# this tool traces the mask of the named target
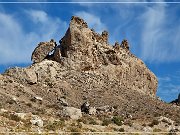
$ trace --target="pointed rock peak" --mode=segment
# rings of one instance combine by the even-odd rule
[[[71,20],[70,25],[75,24],[77,24],[86,28],[88,28],[88,26],[86,22],[82,19],[81,18],[76,16],[72,16]]]

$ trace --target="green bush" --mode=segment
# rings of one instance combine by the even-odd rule
[[[19,122],[21,120],[20,117],[17,116],[13,114],[10,114],[9,117],[9,119],[13,120],[17,122]]]
[[[126,131],[123,129],[125,128],[121,128],[117,131],[122,132]]]
[[[123,118],[118,116],[114,116],[112,119],[113,123],[119,126],[123,125],[122,124]]]
[[[153,132],[161,132],[161,129],[159,129],[155,128],[154,130],[153,128]]]
[[[75,127],[71,127],[70,130],[72,132],[71,135],[81,135],[81,132],[80,134],[81,130],[79,128]]]
[[[111,119],[104,119],[102,123],[102,126],[107,126],[112,123]]]
[[[154,120],[148,125],[151,127],[155,126],[153,125],[158,125],[159,123],[159,121],[158,120]]]
[[[89,124],[95,125],[99,125],[98,124],[95,120],[91,118],[89,121]]]
[[[64,121],[56,121],[52,123],[48,123],[45,127],[46,129],[54,131],[58,129],[64,127],[62,126],[66,126],[65,125]]]

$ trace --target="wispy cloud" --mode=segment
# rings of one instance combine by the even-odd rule
[[[157,4],[155,5],[147,8],[145,12],[141,17],[141,21],[144,22],[143,27],[143,29],[141,39],[141,47],[142,51],[141,56],[145,61],[154,62],[165,62],[180,61],[179,56],[180,58],[180,45],[179,47],[180,37],[179,39],[180,30],[179,19],[176,23],[171,21],[173,21],[173,19],[170,13],[168,13],[170,9],[167,9],[167,5],[165,4]]]
[[[158,77],[158,80],[159,84],[158,82],[159,87],[158,88],[157,95],[161,97],[164,100],[168,102],[169,102],[177,98],[177,97],[180,92],[180,86],[179,81],[176,81],[177,78],[180,74],[172,74],[174,75],[169,75],[161,77]]]
[[[171,81],[171,78],[167,76],[165,77],[158,77],[158,81],[168,82]]]
[[[104,30],[108,30],[107,29],[106,25],[101,21],[101,19],[97,16],[84,11],[79,11],[81,12],[77,12],[74,14],[82,18],[88,23],[89,27],[94,29],[98,32],[100,33]]]
[[[46,41],[51,39],[52,38],[59,38],[64,31],[65,27],[66,29],[67,24],[59,19],[59,18],[49,16],[46,12],[39,10],[26,10],[25,13],[27,15],[23,16],[26,18],[29,17],[29,24],[25,25],[33,28],[29,31],[26,30],[26,29],[17,18],[18,17],[11,14],[3,13],[0,12],[0,27],[1,31],[0,36],[0,54],[1,52],[0,59],[0,64],[9,64],[28,63],[32,62],[30,60],[31,54],[36,45],[41,41]]]

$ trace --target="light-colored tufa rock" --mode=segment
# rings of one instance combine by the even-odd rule
[[[33,125],[37,125],[39,127],[43,127],[43,121],[40,117],[36,115],[32,115],[32,117],[30,121],[32,124]]]
[[[96,108],[94,107],[90,107],[89,110],[89,114],[92,115],[96,115]]]
[[[37,96],[33,97],[37,100],[42,101],[44,99],[41,97]]]
[[[164,122],[170,124],[168,125],[173,125],[174,121],[173,121],[170,119],[166,117],[162,116],[160,116],[158,120],[160,122]]]
[[[70,117],[72,119],[78,119],[82,117],[82,115],[81,110],[73,107],[65,107],[63,110],[64,115]]]
[[[35,63],[37,63],[43,61],[48,55],[52,50],[53,52],[53,48],[54,49],[56,45],[54,41],[52,40],[49,42],[40,42],[33,52],[31,58],[31,60]]]
[[[61,105],[65,106],[69,106],[68,105],[67,101],[63,98],[59,98],[61,99],[58,99],[61,104]]]

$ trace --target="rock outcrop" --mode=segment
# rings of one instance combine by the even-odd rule
[[[56,42],[54,42],[54,40],[49,41],[51,42],[40,42],[33,52],[32,55],[31,60],[35,63],[43,61],[47,56],[48,58],[48,54],[53,51],[56,46]]]
[[[78,17],[72,17],[69,27],[64,37],[60,41],[60,45],[56,46],[54,41],[48,42],[44,42],[40,43],[33,53],[32,55],[32,59],[35,63],[40,62],[45,58],[49,59],[54,60],[60,63],[69,69],[81,71],[88,71],[92,72],[94,71],[98,74],[103,74],[108,77],[109,80],[116,80],[118,85],[121,87],[126,87],[129,89],[133,89],[155,96],[157,87],[157,79],[155,75],[150,71],[142,61],[132,54],[129,49],[129,45],[127,40],[122,41],[121,45],[116,41],[115,46],[109,45],[108,40],[108,32],[104,31],[101,35],[88,28],[87,23],[82,19]],[[51,50],[55,50],[53,56],[49,58],[47,58],[48,54]]]
[[[115,45],[110,45],[108,41],[108,32],[104,31],[100,34],[96,33],[93,29],[89,29],[87,23],[82,19],[78,17],[72,17],[69,27],[64,37],[60,40],[58,46],[54,40],[39,43],[32,54],[32,58],[33,64],[28,67],[22,68],[15,67],[7,70],[0,77],[0,109],[0,124],[0,130],[5,132],[12,120],[18,122],[11,127],[26,126],[30,125],[31,130],[28,129],[24,131],[47,131],[51,130],[56,131],[66,131],[70,132],[75,131],[81,132],[93,131],[108,132],[113,130],[117,132],[122,131],[129,132],[140,131],[144,130],[150,132],[160,127],[167,129],[167,123],[174,127],[170,129],[160,131],[169,131],[177,127],[172,125],[171,119],[174,125],[179,125],[180,121],[180,108],[175,105],[167,104],[155,98],[157,87],[157,78],[146,66],[143,62],[131,53],[131,49],[127,40],[124,40],[120,43],[116,42]],[[76,127],[80,127],[84,130],[76,130]],[[90,124],[101,124],[92,127]],[[120,127],[112,127],[116,123]],[[102,130],[93,130],[98,127]],[[159,120],[159,116],[163,116],[162,119]],[[10,131],[16,131],[9,127]],[[180,96],[176,101],[179,103]],[[1,130],[1,126],[6,128]],[[75,130],[70,128],[75,126]],[[12,115],[11,111],[16,112]]]
[[[178,98],[170,102],[177,105],[180,106],[180,94],[179,92]]]

